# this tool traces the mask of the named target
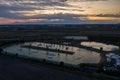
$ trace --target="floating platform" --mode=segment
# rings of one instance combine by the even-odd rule
[[[52,49],[43,47],[33,46],[28,45],[24,45],[20,47],[22,47],[32,49],[43,50],[55,52],[58,52],[66,54],[71,54],[71,55],[75,53],[71,51],[66,51],[58,49]]]

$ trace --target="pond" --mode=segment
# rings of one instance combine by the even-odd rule
[[[81,42],[81,45],[94,48],[96,49],[100,49],[102,46],[103,50],[104,51],[114,51],[119,49],[119,46],[111,45],[109,45],[104,43],[94,42]]]
[[[99,53],[92,51],[91,51],[84,49],[76,47],[70,46],[61,45],[61,48],[60,45],[56,44],[52,45],[54,44],[45,43],[37,42],[28,42],[24,43],[12,44],[6,47],[4,47],[3,51],[6,52],[8,52],[8,54],[17,54],[21,56],[26,57],[37,59],[39,60],[40,59],[44,59],[57,62],[61,62],[61,61],[68,64],[77,65],[81,63],[99,63],[100,59],[101,58]],[[74,52],[74,54],[70,54],[58,52],[54,52],[47,50],[41,50],[29,48],[21,47],[21,46],[25,45],[23,46],[28,45],[40,47],[45,47],[46,45],[51,49],[60,49],[58,50],[69,51]],[[66,47],[68,47],[68,49],[66,50]]]

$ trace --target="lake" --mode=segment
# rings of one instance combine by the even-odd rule
[[[67,64],[77,65],[81,63],[99,63],[100,59],[101,59],[100,55],[101,54],[93,51],[91,51],[84,49],[80,48],[71,46],[61,45],[61,48],[60,45],[56,44],[52,45],[54,44],[45,43],[37,42],[26,42],[24,43],[13,44],[6,46],[8,47],[4,47],[3,51],[6,52],[8,52],[8,54],[18,54],[20,56],[32,58],[40,60],[40,59],[44,59],[57,62],[61,62],[61,61]],[[40,47],[45,47],[47,45],[49,48],[54,49],[59,49],[65,51],[66,51],[66,47],[68,47],[67,51],[75,52],[73,53],[75,54],[71,54],[56,52],[49,51],[43,50],[41,50],[29,48],[20,47],[24,45],[30,45]]]
[[[81,45],[84,46],[91,47],[96,49],[100,49],[102,46],[103,50],[104,51],[112,51],[119,50],[119,46],[112,45],[104,44],[106,43],[94,42],[88,42],[84,41],[86,42],[81,42]]]

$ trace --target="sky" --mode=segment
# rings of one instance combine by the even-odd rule
[[[73,24],[90,23],[119,23],[120,21],[120,8],[119,3],[120,5],[120,0],[0,0],[0,24],[23,23],[45,23],[43,24],[50,23],[58,23]]]

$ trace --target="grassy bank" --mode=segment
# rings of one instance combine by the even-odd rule
[[[74,68],[66,67],[65,67],[61,65],[57,65],[50,63],[47,62],[43,60],[44,61],[40,62],[36,60],[28,58],[29,59],[19,57],[15,55],[16,56],[11,55],[7,55],[6,53],[6,55],[0,54],[0,58],[6,58],[12,60],[16,60],[22,62],[26,63],[24,64],[29,64],[35,66],[39,68],[41,66],[46,67],[52,69],[59,70],[59,71],[71,73],[77,75],[83,76],[88,78],[92,80],[96,79],[99,80],[112,80],[112,77],[107,76],[106,74],[102,73],[87,71],[81,70],[83,71]]]

